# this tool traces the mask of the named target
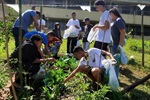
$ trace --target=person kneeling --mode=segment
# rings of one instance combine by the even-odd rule
[[[65,79],[64,78],[64,83],[65,83],[74,76],[75,76],[76,73],[79,72],[86,74],[91,80],[95,83],[95,82],[102,83],[103,78],[105,70],[104,65],[103,67],[102,62],[105,59],[102,55],[102,54],[106,54],[107,55],[112,59],[114,59],[111,53],[107,52],[106,51],[95,48],[92,48],[86,51],[84,51],[82,47],[78,46],[74,48],[73,53],[76,58],[80,60],[80,62],[77,68]]]
[[[42,41],[42,37],[39,35],[36,34],[32,36],[29,41],[24,41],[22,45],[21,44],[22,52],[22,64],[23,70],[28,74],[26,75],[27,81],[27,85],[31,79],[30,80],[30,76],[32,79],[35,79],[35,77],[37,78],[39,77],[35,75],[39,75],[39,71],[41,71],[40,65],[43,61],[43,63],[48,62],[55,62],[55,59],[53,58],[46,58],[42,59],[42,57],[39,51],[40,47],[41,49]],[[12,69],[18,68],[19,66],[19,47],[17,47],[13,52],[10,57],[9,60],[10,58],[10,64]],[[20,79],[17,79],[16,82],[19,83],[20,83]],[[43,69],[42,71],[44,72]]]

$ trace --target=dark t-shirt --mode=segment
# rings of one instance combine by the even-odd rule
[[[118,30],[122,29],[126,29],[125,23],[123,19],[119,18],[118,18],[112,23],[111,24],[111,33],[113,41],[115,45],[118,45],[120,40],[120,31]]]
[[[39,71],[40,67],[39,68],[40,63],[35,63],[37,64],[33,63],[37,58],[40,59],[41,57],[41,56],[36,46],[32,43],[28,41],[25,41],[22,45],[22,65],[24,70],[30,73],[32,74],[30,75],[33,75]],[[19,57],[19,48],[20,47],[16,48],[12,54],[11,53],[10,59],[16,58],[18,61]]]
[[[88,42],[87,38],[90,31],[93,26],[91,23],[90,25],[86,25],[84,28],[83,41],[84,42]]]

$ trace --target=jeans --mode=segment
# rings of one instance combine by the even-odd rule
[[[53,56],[57,55],[58,52],[61,44],[60,42],[56,42],[53,47],[48,47],[50,52]]]
[[[112,54],[113,55],[117,54],[116,53],[116,50],[118,46],[119,45],[112,45],[114,46],[110,46],[110,51]],[[118,77],[119,71],[119,66],[115,66],[114,68],[116,73],[117,78]]]
[[[12,29],[12,32],[15,40],[15,44],[16,48],[19,46],[19,29],[20,28],[16,27]],[[23,36],[29,31],[22,30],[22,39],[23,37]]]
[[[90,45],[90,43],[88,42],[83,42],[83,48],[85,51],[89,49]]]
[[[77,37],[68,37],[67,40],[67,53],[73,53],[73,50],[77,43]],[[70,44],[71,46],[71,51],[70,48]]]

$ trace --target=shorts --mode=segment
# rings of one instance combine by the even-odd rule
[[[102,73],[100,73],[101,77],[101,81],[105,80],[104,79],[105,71],[107,69],[103,68],[98,68],[100,69]],[[87,74],[90,75],[92,75],[91,71],[92,69],[93,68],[89,67],[89,70]]]
[[[97,48],[103,50],[108,51],[108,43],[104,43],[97,41],[95,41],[94,48]],[[102,46],[103,43],[103,48]]]

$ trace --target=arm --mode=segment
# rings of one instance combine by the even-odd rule
[[[36,17],[32,17],[34,22],[34,25],[37,31],[41,30],[39,28],[38,22],[38,18]]]
[[[45,59],[37,59],[32,63],[37,63],[44,62],[42,63],[49,62],[53,62],[57,61],[53,58],[49,58]]]
[[[123,44],[126,32],[125,29],[121,29],[119,30],[120,32],[120,38],[119,45],[122,46],[123,46]]]
[[[94,31],[97,27],[98,28],[104,30],[108,30],[110,28],[110,24],[109,21],[106,20],[104,24],[105,25],[95,25],[93,28]]]
[[[46,57],[44,53],[42,52],[40,48],[38,50],[42,57],[43,58],[45,58]]]
[[[103,55],[104,54],[105,54],[109,56],[109,58],[114,59],[113,55],[110,53],[103,50],[101,51]]]
[[[80,67],[77,67],[65,80],[64,78],[64,83],[65,83],[73,77],[74,77],[76,73],[80,71]]]
[[[45,49],[49,57],[51,57],[51,54],[49,50],[48,49],[48,45],[45,45]]]

